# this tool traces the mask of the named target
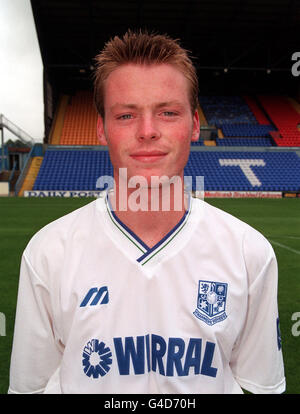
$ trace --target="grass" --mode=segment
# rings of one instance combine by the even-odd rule
[[[282,339],[287,385],[286,394],[300,394],[300,356],[299,352],[300,336],[292,336],[292,326],[296,322],[292,320],[292,315],[296,312],[300,312],[300,199],[206,199],[209,203],[226,211],[245,221],[265,235],[272,244],[277,257],[279,269],[279,294],[278,298]],[[29,198],[0,198],[0,312],[5,315],[6,323],[6,336],[0,336],[0,394],[6,393],[8,388],[10,357],[12,344],[20,260],[22,252],[32,235],[43,226],[53,220],[78,208],[91,201],[93,199]]]

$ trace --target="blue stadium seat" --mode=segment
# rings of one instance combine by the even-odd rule
[[[294,152],[262,152],[256,151],[244,152],[243,151],[191,151],[185,171],[185,176],[204,176],[205,190],[219,190],[217,189],[248,191],[300,191],[300,157]],[[85,150],[51,150],[46,151],[39,173],[32,190],[78,190],[95,191],[97,179],[101,176],[113,176],[113,169],[107,151]],[[222,160],[234,164],[239,160],[260,160],[265,165],[250,165],[251,170],[259,181],[260,185],[251,183],[239,165],[222,165]],[[193,188],[195,191],[195,178]]]
[[[221,185],[226,187],[227,190],[254,191],[300,191],[300,157],[294,152],[276,153],[278,152],[250,152],[210,151],[200,152],[191,152],[188,163],[185,169],[185,175],[192,176],[204,176],[205,190],[217,190]],[[264,160],[265,166],[250,166],[250,168],[262,185],[252,185],[242,170],[240,166],[222,166],[219,161],[224,159],[229,160]]]
[[[273,141],[269,138],[219,138],[221,139],[216,139],[216,145],[219,146],[262,146],[266,147],[273,146]]]
[[[222,125],[222,132],[224,136],[229,138],[232,137],[246,137],[250,138],[255,137],[270,138],[269,132],[276,129],[272,125],[246,124],[248,123],[240,124],[233,123],[233,124]]]
[[[209,125],[214,125],[218,128],[228,124],[258,124],[256,119],[249,107],[246,103],[241,97],[237,96],[200,96],[199,99],[200,105],[203,111],[207,121]]]

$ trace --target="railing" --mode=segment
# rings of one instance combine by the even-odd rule
[[[11,192],[11,183],[14,177],[16,170],[17,163],[15,160],[12,171],[11,172],[8,180],[9,182],[9,189]]]
[[[34,144],[34,139],[28,134],[20,128],[10,121],[2,114],[0,114],[0,127],[4,127],[14,134],[15,135],[25,144],[30,146],[31,148]]]
[[[33,146],[28,154],[26,158],[25,164],[17,181],[15,187],[15,195],[18,196],[18,194],[22,186],[24,179],[25,178],[30,166],[30,162],[34,148],[34,146]]]

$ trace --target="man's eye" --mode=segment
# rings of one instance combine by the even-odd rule
[[[119,116],[118,119],[122,120],[131,119],[132,117],[132,115],[130,114],[126,114]]]
[[[163,112],[163,115],[169,117],[174,116],[177,114],[175,112],[171,111],[167,111]]]

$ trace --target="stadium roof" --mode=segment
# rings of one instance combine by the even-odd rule
[[[224,70],[241,71],[250,70],[279,72],[291,70],[292,62],[291,55],[299,49],[300,13],[298,0],[149,0],[31,0],[44,66],[50,75],[58,79],[62,76],[72,82],[90,78],[93,59],[109,38],[117,34],[122,34],[129,28],[145,28],[168,34],[181,40],[181,44],[188,49],[197,57],[196,62],[199,70]]]

